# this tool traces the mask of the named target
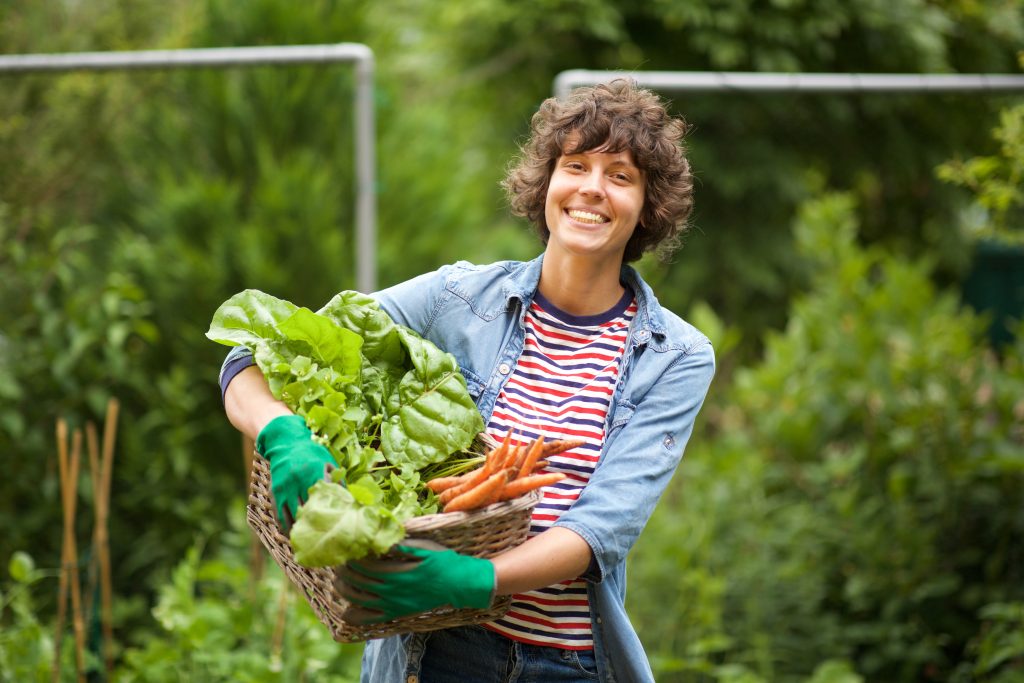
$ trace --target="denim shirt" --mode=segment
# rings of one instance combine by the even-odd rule
[[[574,505],[554,524],[577,532],[590,546],[594,556],[586,575],[598,676],[603,683],[654,680],[645,652],[625,610],[625,560],[678,465],[714,373],[714,354],[708,339],[695,328],[662,307],[634,269],[624,265],[620,278],[636,295],[638,311],[632,323],[607,419],[602,453],[589,482]],[[528,262],[502,262],[480,267],[462,261],[378,292],[373,296],[395,321],[409,327],[455,356],[484,420],[488,421],[498,396],[523,350],[525,335],[524,318],[539,284],[543,256]],[[424,634],[409,634],[367,642],[361,677],[362,683],[390,683],[415,679],[423,647]]]

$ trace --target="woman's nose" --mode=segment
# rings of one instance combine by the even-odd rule
[[[604,181],[603,175],[599,173],[590,173],[584,177],[579,190],[581,194],[601,198],[605,195],[603,187]]]

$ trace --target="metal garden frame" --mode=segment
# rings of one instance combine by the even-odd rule
[[[238,67],[327,63],[353,63],[355,68],[354,119],[356,186],[356,287],[365,293],[376,289],[377,272],[376,265],[375,123],[373,101],[374,55],[368,46],[356,42],[322,45],[247,47],[50,54],[29,54],[0,56],[0,75],[9,73],[90,71]]]

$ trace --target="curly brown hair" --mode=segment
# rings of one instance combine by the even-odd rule
[[[545,201],[551,176],[559,156],[599,149],[616,153],[628,150],[645,177],[644,203],[639,222],[625,249],[624,262],[635,261],[648,251],[655,251],[664,258],[678,247],[693,205],[693,181],[683,142],[688,126],[681,118],[671,116],[659,96],[627,79],[617,79],[609,83],[575,89],[566,99],[548,98],[531,119],[531,134],[501,184],[508,196],[513,214],[530,219],[545,245],[550,235],[545,219]]]

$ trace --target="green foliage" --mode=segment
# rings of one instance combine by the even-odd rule
[[[52,632],[37,616],[30,588],[48,575],[36,569],[34,559],[22,550],[12,554],[8,563],[8,572],[11,582],[3,582],[0,592],[0,680],[44,683],[50,680],[53,646]]]
[[[335,643],[327,630],[277,566],[260,554],[261,577],[255,576],[247,554],[252,533],[245,527],[243,506],[237,497],[231,504],[230,527],[219,532],[218,550],[212,553],[204,542],[196,542],[175,566],[168,581],[160,587],[152,614],[159,628],[142,636],[138,644],[123,652],[114,669],[112,680],[128,682],[175,683],[181,680],[232,683],[287,683],[312,680],[345,683],[358,681],[361,646]],[[4,582],[0,598],[0,680],[22,683],[51,681],[53,662],[53,630],[39,615],[30,593],[31,586],[56,587],[57,572],[36,570],[32,558],[21,551],[10,558],[9,571],[13,583]],[[61,681],[75,681],[75,663],[70,623],[66,623],[61,656]],[[87,652],[86,670],[98,674],[102,663]]]
[[[361,645],[341,645],[332,639],[328,630],[320,623],[306,601],[294,589],[278,567],[270,562],[262,579],[256,584],[244,556],[250,533],[245,527],[241,504],[232,507],[234,527],[218,554],[205,559],[202,544],[194,545],[175,568],[168,583],[162,586],[153,613],[162,630],[146,638],[143,644],[125,652],[123,668],[116,677],[118,681],[143,681],[154,683],[188,680],[260,683],[320,680],[341,683],[358,680]]]
[[[984,344],[983,322],[930,282],[928,261],[912,261],[857,244],[853,202],[849,195],[831,195],[804,207],[795,226],[795,241],[812,267],[810,292],[794,300],[786,330],[769,336],[762,362],[736,372],[734,384],[713,395],[707,413],[711,434],[698,438],[683,471],[640,542],[631,572],[631,608],[654,650],[664,680],[725,680],[721,665],[741,666],[767,681],[803,681],[825,660],[848,661],[865,680],[944,680],[965,660],[996,662],[994,648],[1008,648],[1007,675],[1020,675],[1017,622],[1007,618],[977,639],[979,610],[998,603],[1021,601],[1024,583],[1024,430],[1024,365],[1021,345],[1000,364]]]
[[[977,681],[997,683],[1010,683],[1021,680],[1024,675],[1024,602],[989,604],[980,611],[981,627],[977,636],[968,646],[973,660],[966,662],[957,669],[953,681]]]
[[[969,221],[966,226],[972,237],[997,240],[1014,244],[1024,244],[1024,192],[1021,188],[1024,181],[1024,104],[1004,110],[1000,115],[1000,122],[992,134],[999,144],[998,155],[973,157],[966,160],[955,160],[941,165],[937,172],[939,178],[970,189],[975,199],[974,209],[965,216]]]

